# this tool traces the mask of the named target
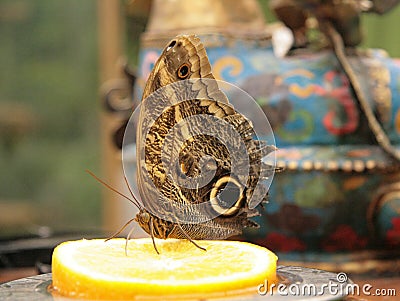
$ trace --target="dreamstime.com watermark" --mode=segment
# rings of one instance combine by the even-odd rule
[[[377,288],[370,284],[366,283],[362,285],[356,284],[348,281],[348,276],[344,273],[338,273],[336,279],[330,280],[326,283],[318,285],[310,283],[295,283],[287,284],[283,283],[275,284],[276,283],[268,284],[267,280],[262,284],[257,287],[257,290],[260,295],[265,295],[296,296],[302,296],[306,297],[327,295],[338,296],[358,296],[362,295],[367,296],[396,296],[397,293],[395,288]]]

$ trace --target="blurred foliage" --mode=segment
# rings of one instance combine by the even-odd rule
[[[362,24],[364,35],[364,40],[363,47],[378,48],[384,49],[393,57],[400,57],[400,36],[398,32],[398,28],[400,27],[400,4],[392,10],[384,15],[370,14],[364,14],[362,17]]]
[[[269,0],[258,0],[259,3],[264,13],[266,20],[267,23],[271,23],[276,21],[277,19],[275,15],[271,11],[269,8]]]
[[[138,59],[140,48],[140,43],[139,43],[141,34],[145,31],[146,26],[151,8],[151,0],[122,0],[123,7],[126,18],[125,45],[126,58],[131,66],[136,66],[138,63]]]
[[[96,0],[72,0],[64,1],[42,0],[0,0],[0,107],[2,111],[0,125],[0,215],[2,206],[19,202],[31,203],[32,215],[26,219],[32,223],[51,226],[57,229],[78,229],[99,226],[101,201],[98,183],[85,173],[85,169],[99,170],[99,144],[97,52]],[[25,124],[24,130],[14,133],[8,124],[13,118],[13,113],[22,107],[34,117]],[[29,231],[30,224],[17,228],[22,232]],[[0,236],[3,232],[7,229],[0,229]],[[14,139],[6,139],[11,135]]]

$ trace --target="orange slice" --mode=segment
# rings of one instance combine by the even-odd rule
[[[155,251],[150,238],[129,240],[126,256],[124,239],[113,239],[106,242],[102,239],[72,241],[63,243],[55,248],[53,255],[52,264],[53,290],[60,295],[78,298],[112,300],[135,299],[145,296],[158,296],[169,297],[173,299],[193,297],[220,296],[229,295],[238,291],[256,294],[257,288],[260,284],[276,282],[276,255],[265,248],[248,243],[235,241],[196,241],[200,245],[208,250],[203,251],[186,240],[171,239],[163,240],[156,239],[156,244],[160,254]]]

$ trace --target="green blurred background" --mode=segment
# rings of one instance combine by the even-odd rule
[[[0,234],[35,231],[35,226],[48,225],[60,228],[98,227],[100,223],[100,189],[83,170],[88,169],[98,170],[100,154],[99,144],[98,65],[96,1],[26,0],[0,0],[0,7],[0,192]]]
[[[99,98],[100,81],[98,74],[99,65],[97,0],[0,0],[0,237],[32,232],[38,227],[46,225],[60,231],[102,229],[102,205],[100,187],[84,170],[88,169],[98,172],[100,168],[100,125],[99,116],[101,109]],[[400,26],[400,6],[385,16],[363,15],[365,38],[363,47],[385,48],[390,55],[400,57],[400,36],[397,31]],[[123,12],[127,1],[120,1],[122,17],[126,26],[125,52],[131,65],[136,62],[138,36],[145,26],[146,16],[132,18]],[[268,0],[260,0],[268,21],[273,21],[274,17],[268,10]]]

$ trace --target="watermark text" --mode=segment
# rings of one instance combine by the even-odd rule
[[[369,296],[389,296],[393,297],[397,295],[397,292],[395,288],[377,288],[370,284],[366,283],[361,285],[348,281],[348,276],[344,273],[337,273],[336,279],[330,280],[326,283],[318,285],[311,283],[293,283],[289,284],[283,283],[271,283],[269,284],[267,280],[258,286],[257,290],[260,295],[264,295],[297,296],[320,296],[324,295],[343,296],[351,296],[349,295],[358,296],[362,295]]]

